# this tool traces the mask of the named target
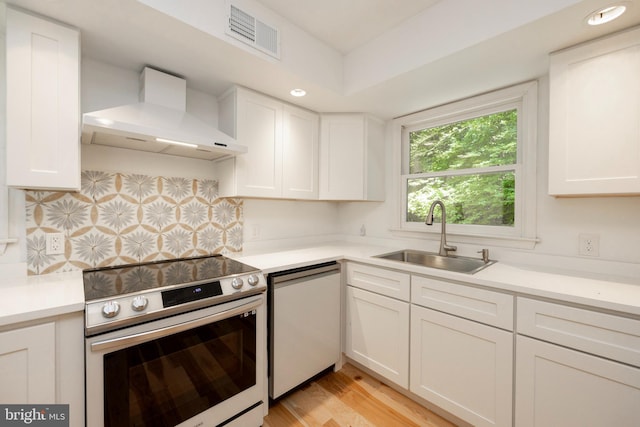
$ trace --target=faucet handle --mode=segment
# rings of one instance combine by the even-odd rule
[[[482,254],[482,260],[485,262],[483,263],[488,263],[489,261],[489,249],[483,249],[479,251],[476,252]]]

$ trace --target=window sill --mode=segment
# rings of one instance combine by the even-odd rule
[[[516,249],[534,249],[536,244],[541,240],[538,238],[531,238],[515,236],[486,235],[466,234],[460,234],[448,232],[446,234],[448,243],[454,243],[495,246]],[[394,236],[406,238],[414,238],[434,240],[440,240],[440,232],[413,230],[393,227],[389,229]]]

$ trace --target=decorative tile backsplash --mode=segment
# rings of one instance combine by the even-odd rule
[[[243,205],[241,200],[218,198],[218,183],[214,180],[156,177],[134,174],[127,174],[92,171],[83,171],[80,193],[67,192],[26,191],[27,229],[27,254],[28,274],[35,275],[56,272],[219,253],[237,252],[242,251]],[[64,254],[50,256],[46,252],[46,233],[63,233],[65,237]]]

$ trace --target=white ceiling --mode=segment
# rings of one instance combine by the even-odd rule
[[[385,32],[397,26],[409,18],[423,11],[440,0],[333,0],[311,1],[289,0],[257,0],[262,4],[342,53],[347,53]]]
[[[403,115],[435,105],[539,77],[546,73],[550,52],[640,23],[640,0],[627,0],[631,10],[617,21],[601,28],[589,28],[582,22],[588,13],[613,0],[351,0],[232,0],[243,7],[276,17],[283,34],[281,61],[257,55],[240,43],[231,41],[223,34],[213,34],[207,29],[225,21],[224,13],[206,13],[222,9],[225,0],[10,0],[6,1],[80,28],[83,56],[139,72],[147,64],[186,77],[189,87],[217,96],[233,84],[240,84],[319,112],[344,111],[366,111],[386,119]],[[287,99],[291,87],[304,87],[309,95],[300,99]],[[184,18],[180,20],[149,7],[143,3],[151,4],[158,9],[171,9]]]

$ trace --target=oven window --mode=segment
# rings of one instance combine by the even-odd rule
[[[174,426],[251,387],[256,384],[256,316],[254,312],[210,324],[111,353],[104,356],[105,411],[105,426]]]

